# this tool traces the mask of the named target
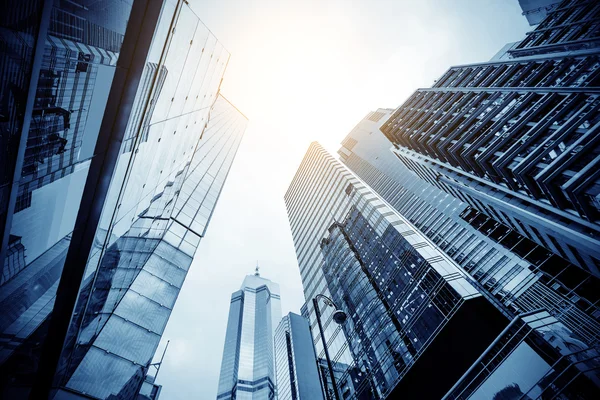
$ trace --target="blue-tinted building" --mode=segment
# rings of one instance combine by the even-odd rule
[[[296,400],[305,399],[324,400],[317,362],[308,320],[301,316],[291,312],[283,318],[276,329],[274,338],[277,393],[278,400]]]
[[[324,358],[323,340],[327,343],[333,366],[347,366],[339,381],[343,382],[352,379],[352,387],[342,388],[352,399],[391,398],[402,394],[410,398],[441,398],[454,384],[509,322],[474,286],[466,274],[406,219],[396,212],[317,143],[312,143],[286,194],[285,199],[307,301],[303,313],[310,319],[318,358]],[[318,294],[328,295],[348,317],[346,324],[338,325],[332,321],[332,306],[322,309],[325,338],[318,334],[315,312],[311,300]],[[436,385],[421,385],[432,376],[437,377]]]
[[[407,219],[472,277],[474,285],[510,319],[520,314],[542,309],[546,310],[572,331],[573,338],[595,347],[600,331],[598,303],[600,284],[597,277],[568,262],[527,238],[514,229],[477,212],[466,203],[422,179],[399,160],[390,149],[391,144],[379,129],[394,111],[389,109],[379,109],[365,117],[345,138],[339,151],[341,161],[393,208]]]
[[[3,180],[0,184],[0,232],[2,236],[0,301],[3,311],[0,321],[0,393],[7,398],[55,398],[130,399],[138,394],[196,250],[204,234],[243,135],[247,120],[218,90],[230,55],[185,2],[172,0],[151,2],[103,0],[99,1],[29,1],[12,3],[3,17],[0,32],[9,52],[2,54],[2,121],[1,141],[10,151],[1,154]]]
[[[561,3],[561,0],[519,0],[519,4],[529,24],[529,25],[533,26],[538,24],[554,9]]]
[[[597,274],[597,220],[594,209],[597,192],[597,112],[596,105],[598,41],[587,34],[597,31],[598,4],[585,2],[523,1],[523,11],[548,16],[524,41],[506,46],[501,57],[488,62],[450,68],[431,89],[420,89],[396,110],[382,109],[369,113],[343,141],[339,154],[344,164],[467,273],[472,284],[513,323],[494,341],[495,349],[489,348],[460,382],[445,398],[553,398],[598,398],[599,302],[600,285]],[[527,334],[527,353],[508,357],[513,352],[520,353],[519,341],[511,342],[511,335],[525,335],[522,321],[540,313],[532,328],[542,328],[543,333]],[[499,369],[484,385],[476,389],[495,367]]]
[[[480,213],[511,229],[550,252],[585,271],[600,277],[600,182],[599,171],[600,115],[597,108],[600,83],[598,23],[599,3],[574,0],[564,0],[549,10],[542,22],[521,41],[506,51],[507,57],[501,60],[452,67],[437,80],[433,87],[419,89],[393,112],[381,129],[394,147],[394,153],[405,165],[422,179],[469,205],[474,211],[467,211],[464,216],[469,219]]]
[[[333,376],[334,376],[339,394],[343,399],[348,399],[355,395],[363,382],[363,376],[361,370],[355,366],[350,366],[341,362],[332,361]],[[326,400],[331,400],[335,399],[334,391],[334,387],[332,383],[328,365],[326,359],[320,358],[318,360],[318,366],[321,379],[323,384]],[[368,393],[366,393],[362,396],[356,397],[358,399],[368,399]]]
[[[274,343],[275,330],[281,318],[281,309],[279,285],[260,276],[257,269],[256,274],[246,276],[239,291],[232,293],[219,380],[217,400],[270,400],[276,398],[276,381]]]

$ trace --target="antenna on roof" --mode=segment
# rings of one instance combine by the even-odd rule
[[[257,262],[254,275],[256,276],[260,276],[259,271],[258,259]]]

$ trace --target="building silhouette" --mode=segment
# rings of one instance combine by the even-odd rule
[[[380,108],[377,112],[369,113],[343,140],[339,153],[341,161],[398,212],[406,218],[466,272],[470,274],[478,290],[499,308],[507,317],[512,318],[522,313],[545,309],[572,330],[575,337],[595,347],[600,329],[597,319],[598,314],[596,293],[600,285],[597,277],[568,262],[527,238],[509,226],[498,222],[479,214],[475,217],[465,217],[472,210],[468,204],[433,185],[406,167],[391,151],[391,144],[379,129],[394,111]]]

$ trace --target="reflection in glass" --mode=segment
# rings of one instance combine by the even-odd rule
[[[55,387],[99,398],[129,398],[138,393],[194,255],[207,226],[245,130],[247,119],[218,92],[229,54],[184,2],[165,2],[144,65],[105,202],[54,381]],[[10,398],[33,383],[63,267],[101,125],[132,3],[119,0],[54,0],[40,63],[39,78],[30,115],[24,115],[25,92],[31,73],[37,25],[44,2],[29,0],[9,6],[11,23],[2,18],[0,33],[13,54],[0,64],[0,74],[14,77],[0,84],[0,143],[16,155],[24,122],[29,124],[27,140],[22,140],[24,159],[18,184],[10,185],[16,160],[1,158],[0,225],[7,244],[1,252],[0,304],[5,311],[0,318],[0,332],[4,339],[0,344],[1,392]],[[11,191],[16,197],[14,212],[7,203]]]

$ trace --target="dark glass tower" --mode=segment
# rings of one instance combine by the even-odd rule
[[[399,213],[409,220],[470,275],[475,286],[518,326],[497,338],[498,348],[486,352],[479,363],[448,394],[448,398],[491,398],[516,395],[519,390],[534,399],[541,394],[552,397],[562,390],[568,398],[597,397],[600,323],[599,298],[600,289],[594,257],[588,269],[581,261],[576,245],[583,249],[598,237],[590,230],[579,230],[580,235],[569,236],[570,248],[554,237],[564,228],[555,226],[558,221],[573,230],[576,225],[553,217],[548,211],[578,215],[584,225],[597,228],[597,219],[586,219],[584,215],[549,198],[535,198],[519,185],[513,169],[510,182],[497,167],[501,162],[509,170],[535,154],[546,154],[546,159],[539,159],[534,178],[541,171],[563,173],[561,190],[565,193],[566,182],[577,180],[589,199],[597,195],[595,166],[598,147],[594,127],[598,117],[595,106],[598,81],[597,45],[593,38],[583,38],[572,32],[564,34],[572,28],[594,26],[598,8],[595,3],[573,2],[543,12],[550,12],[547,20],[523,42],[509,46],[503,61],[451,68],[431,89],[421,89],[397,110],[380,109],[367,115],[345,139],[339,152],[342,161]],[[524,365],[526,358],[545,360],[527,372],[515,365]],[[571,52],[561,53],[551,43],[562,41]],[[538,39],[547,35],[552,37],[545,48]],[[499,365],[499,372],[492,374],[483,371]],[[530,207],[536,200],[547,212]],[[521,355],[508,357],[503,351],[514,351]],[[378,131],[382,126],[392,144]],[[485,379],[485,390],[476,388]],[[536,333],[525,333],[528,325]],[[529,205],[508,194],[527,200]],[[509,382],[522,382],[513,388]],[[577,142],[577,147],[565,147]],[[517,334],[518,340],[508,339]]]
[[[510,228],[556,255],[588,272],[600,276],[600,183],[599,179],[600,101],[599,23],[600,3],[580,1],[563,1],[522,41],[507,51],[507,60],[452,67],[431,88],[418,90],[396,110],[381,129],[396,148],[394,152],[406,166],[424,180],[470,205],[462,217],[471,222],[481,214]],[[491,232],[491,225],[484,229]]]
[[[365,182],[393,208],[407,219],[473,278],[473,284],[509,318],[543,308],[572,330],[573,339],[596,347],[600,330],[598,305],[600,284],[597,277],[566,261],[525,237],[517,231],[482,214],[465,217],[475,212],[468,204],[422,179],[402,163],[390,150],[391,144],[378,129],[394,111],[387,109],[379,109],[364,118],[345,138],[339,151],[341,161]]]
[[[184,1],[77,1],[11,1],[2,17],[0,32],[4,44],[0,67],[2,98],[1,162],[0,203],[1,266],[0,301],[3,311],[0,321],[0,398],[60,398],[128,399],[137,396],[198,245],[203,237],[245,129],[247,120],[218,90],[230,55]]]
[[[408,220],[467,272],[471,275],[473,284],[522,330],[524,326],[518,322],[523,316],[543,312],[547,317],[535,319],[534,328],[538,328],[539,320],[551,321],[537,334],[527,334],[526,344],[516,341],[507,341],[514,330],[498,338],[498,352],[506,344],[510,351],[517,351],[515,356],[485,354],[490,357],[476,367],[479,372],[464,376],[463,380],[472,380],[473,388],[462,392],[453,389],[451,398],[493,398],[494,394],[515,383],[531,396],[544,390],[547,395],[563,388],[572,398],[577,393],[585,398],[593,393],[600,356],[597,346],[598,328],[596,305],[598,282],[596,277],[563,260],[518,234],[505,225],[484,223],[479,227],[460,217],[468,205],[420,178],[405,166],[389,151],[390,143],[378,128],[394,110],[379,109],[365,117],[344,140],[339,153],[343,162],[397,211]],[[505,364],[490,379],[483,390],[475,390],[480,378],[478,373],[496,363]],[[545,360],[525,371],[526,360]],[[551,372],[555,364],[559,372]],[[583,387],[581,394],[577,386]]]
[[[470,282],[466,274],[409,222],[387,205],[373,192],[317,144],[312,143],[286,194],[286,203],[307,302],[303,313],[310,318],[318,359],[324,358],[323,341],[327,344],[335,368],[346,366],[339,379],[342,384],[338,389],[354,399],[395,398],[402,394],[409,398],[441,398],[454,384],[509,322]],[[320,293],[330,297],[349,317],[343,326],[333,324],[330,306],[322,309],[325,338],[319,336],[311,300]],[[431,376],[436,376],[436,385],[422,385]],[[353,383],[351,388],[344,384],[350,379]]]

